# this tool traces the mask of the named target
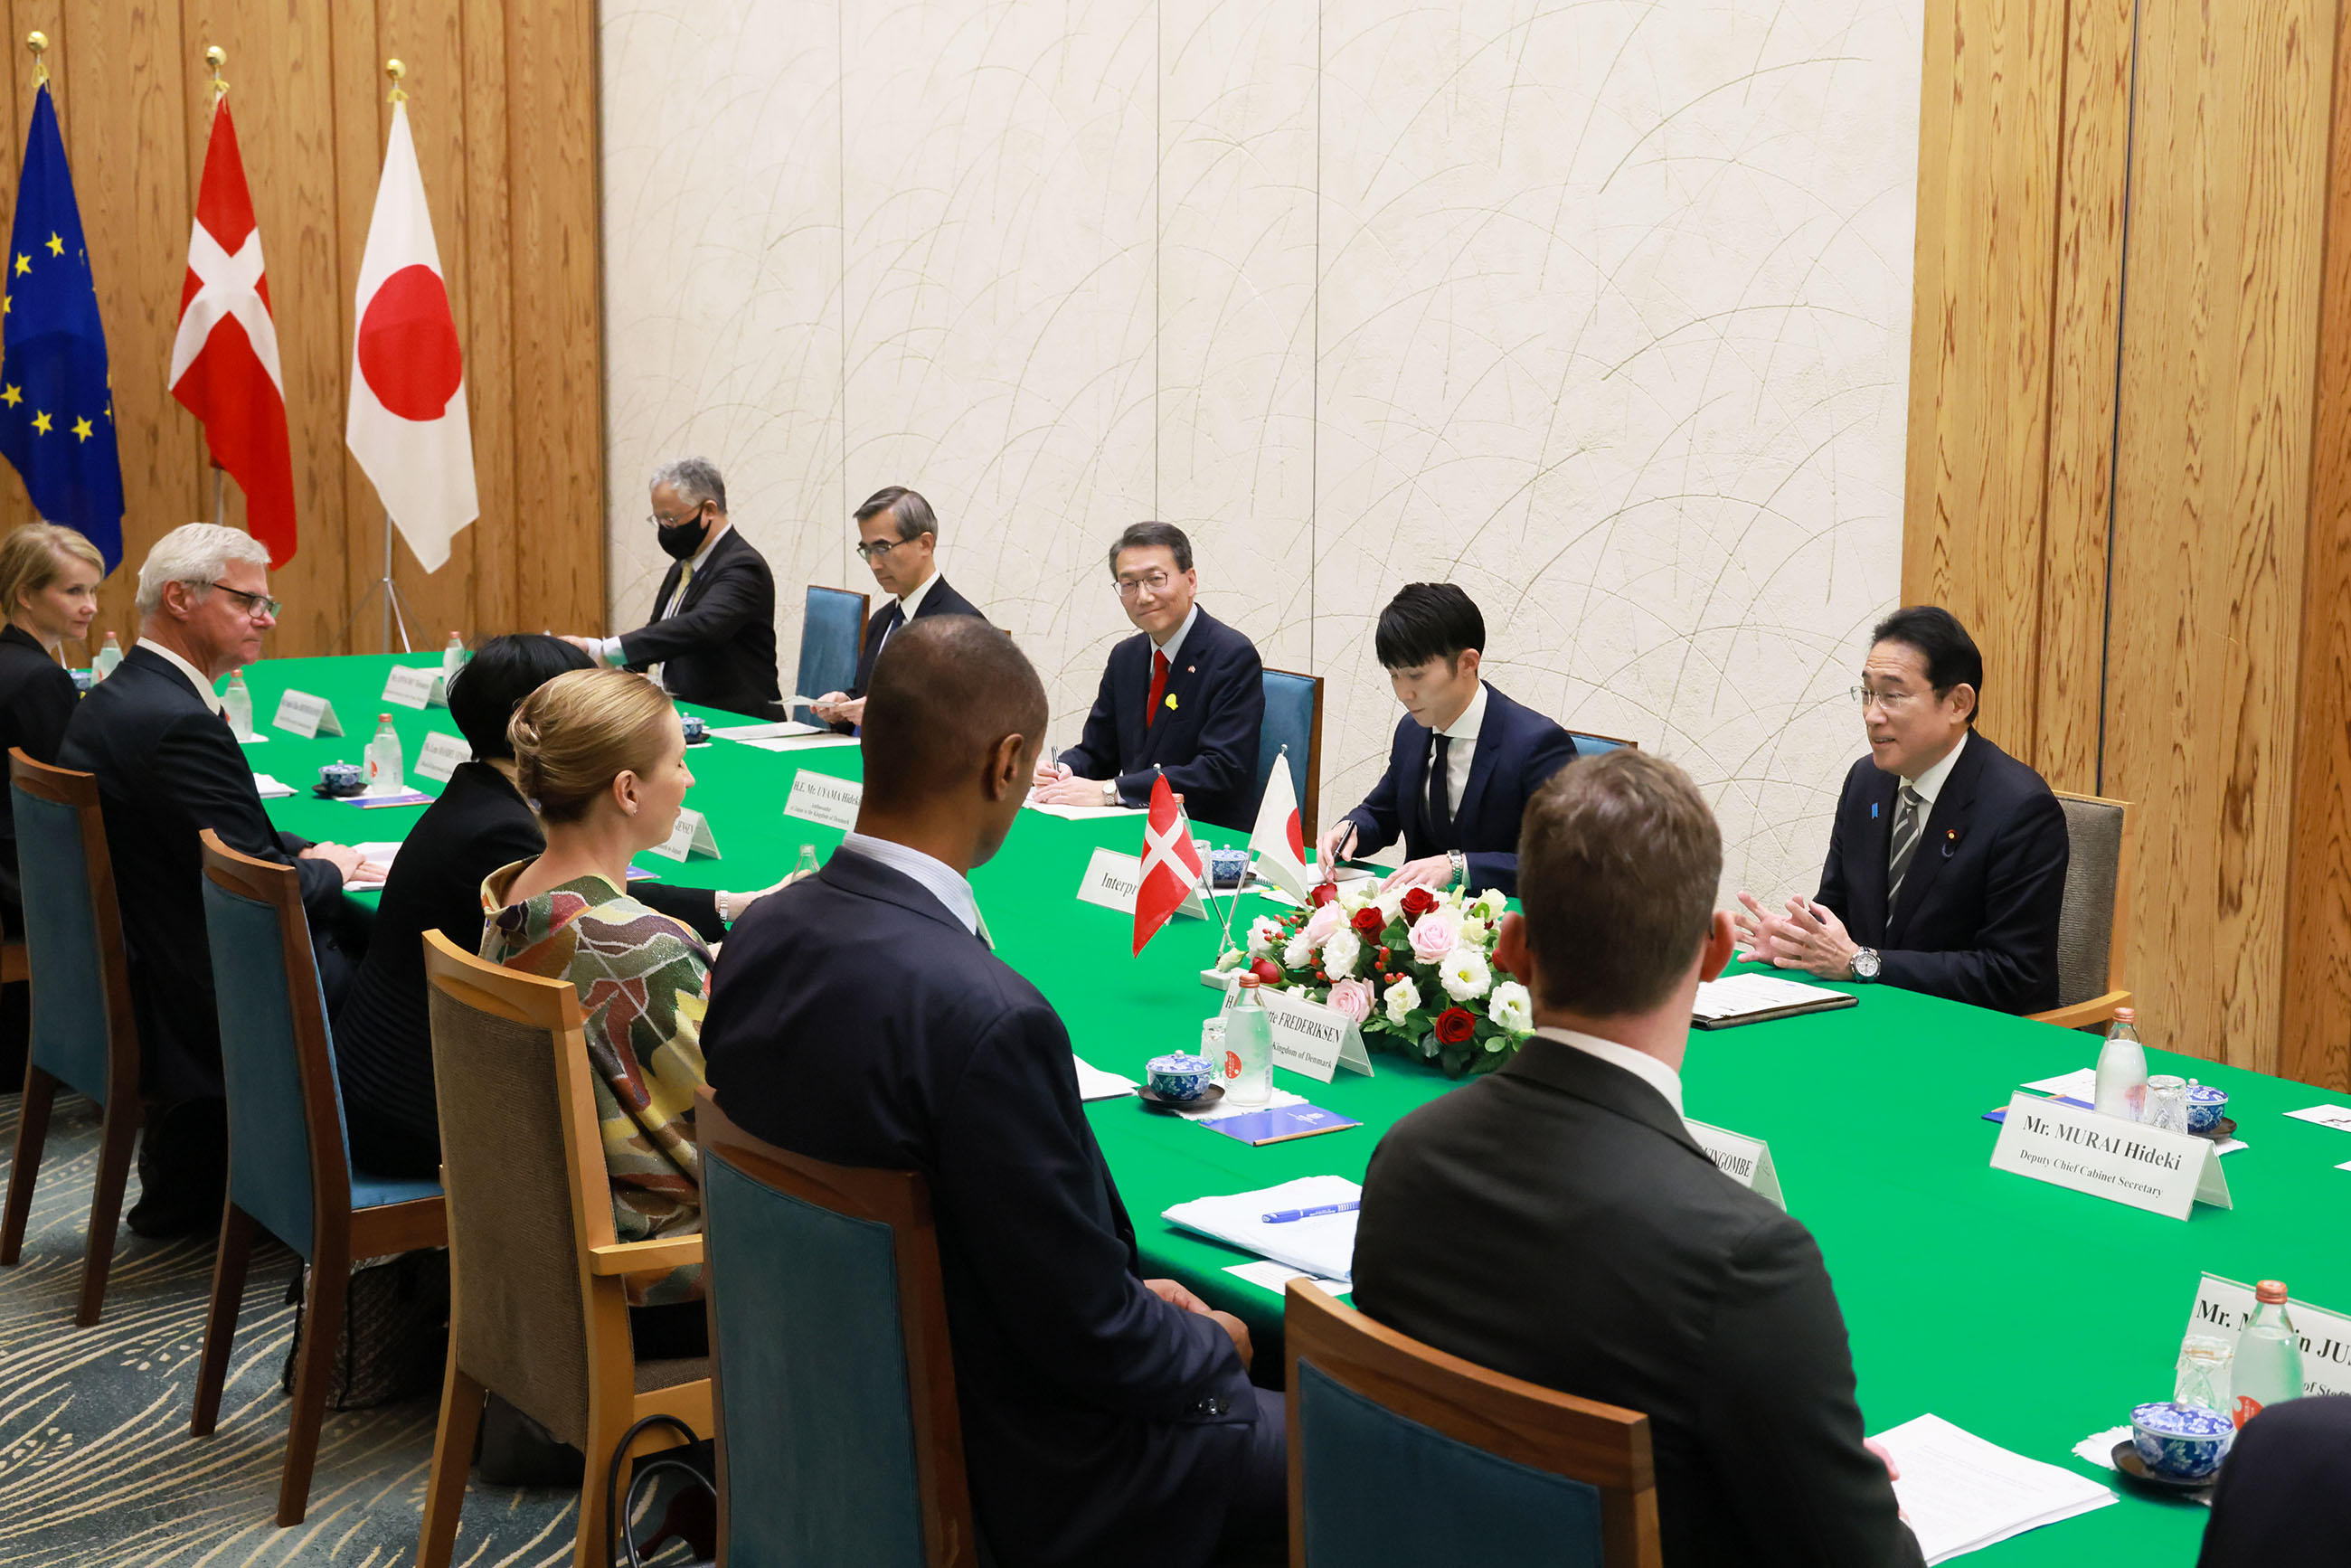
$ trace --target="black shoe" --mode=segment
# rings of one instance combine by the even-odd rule
[[[141,1197],[124,1217],[124,1222],[135,1236],[152,1239],[167,1239],[199,1233],[218,1226],[221,1211],[217,1200],[210,1207],[160,1195]]]

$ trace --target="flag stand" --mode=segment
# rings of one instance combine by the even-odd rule
[[[413,653],[405,624],[405,612],[393,577],[392,523],[388,510],[384,516],[383,576],[370,588],[350,614],[336,641],[338,646],[347,640],[355,623],[371,601],[381,596],[382,637],[385,653],[391,653],[394,625],[398,627],[402,653]]]

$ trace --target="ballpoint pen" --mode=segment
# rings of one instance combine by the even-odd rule
[[[1261,1215],[1261,1222],[1271,1224],[1287,1223],[1311,1218],[1355,1210],[1360,1207],[1360,1200],[1349,1200],[1327,1205],[1269,1212]]]

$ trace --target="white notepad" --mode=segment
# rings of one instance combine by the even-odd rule
[[[1928,1564],[1935,1564],[2036,1528],[2112,1504],[2118,1500],[2109,1489],[2072,1470],[2008,1451],[1928,1413],[1879,1435],[1877,1440],[1892,1453],[1900,1476],[1894,1488]]]
[[[1790,1009],[1851,1005],[1850,994],[1756,972],[1743,972],[1700,984],[1692,1008],[1695,1019],[1717,1023],[1780,1012]]]
[[[1205,1197],[1170,1207],[1162,1216],[1172,1224],[1328,1281],[1351,1280],[1357,1213],[1354,1209],[1284,1223],[1266,1224],[1264,1213],[1357,1200],[1362,1191],[1356,1183],[1333,1175],[1298,1178],[1274,1186],[1229,1196]]]
[[[1081,1100],[1088,1102],[1115,1098],[1132,1094],[1137,1087],[1136,1082],[1113,1072],[1093,1067],[1082,1059],[1073,1057]]]

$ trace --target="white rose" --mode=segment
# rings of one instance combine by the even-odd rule
[[[1400,1027],[1405,1024],[1407,1015],[1420,1005],[1421,999],[1416,984],[1409,976],[1399,976],[1384,993],[1384,1012],[1390,1022]]]
[[[1301,933],[1289,937],[1281,955],[1281,963],[1285,968],[1297,969],[1306,967],[1311,957],[1313,949]]]
[[[1496,890],[1489,889],[1481,893],[1466,905],[1466,911],[1468,915],[1489,924],[1498,923],[1506,909],[1507,900],[1504,894]]]
[[[1337,980],[1353,975],[1364,951],[1363,943],[1352,930],[1343,929],[1328,938],[1322,949],[1322,967],[1332,980]]]
[[[1381,894],[1373,901],[1380,910],[1384,923],[1392,923],[1399,917],[1405,889],[1397,888]]]
[[[1498,1027],[1514,1032],[1527,1032],[1532,1029],[1531,998],[1525,986],[1515,980],[1505,980],[1494,986],[1489,1006],[1489,1018]]]
[[[1458,934],[1458,940],[1464,946],[1474,946],[1482,951],[1492,947],[1496,929],[1492,924],[1473,916],[1465,919]]]
[[[1216,967],[1219,972],[1227,972],[1238,968],[1248,960],[1246,956],[1238,950],[1229,950],[1220,955]]]
[[[1248,954],[1252,957],[1271,956],[1276,944],[1283,940],[1283,927],[1280,922],[1269,916],[1259,916],[1251,924],[1248,942]]]
[[[1485,995],[1493,986],[1492,975],[1484,956],[1467,946],[1456,947],[1440,965],[1440,977],[1445,991],[1457,1002],[1468,1002]]]

